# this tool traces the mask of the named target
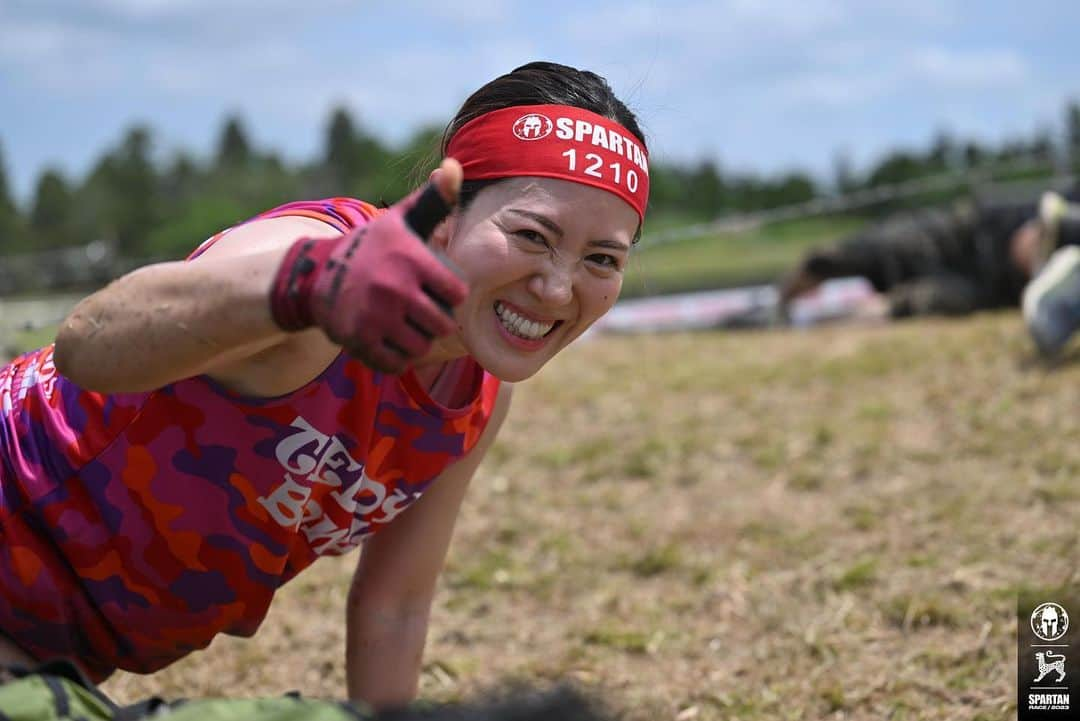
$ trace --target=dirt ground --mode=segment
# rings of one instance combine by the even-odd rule
[[[468,698],[509,678],[541,684],[570,679],[601,695],[625,719],[1009,719],[1015,717],[1017,592],[1079,586],[1080,443],[1080,343],[1053,369],[1036,362],[1014,312],[957,321],[918,321],[897,326],[591,339],[569,350],[518,390],[507,427],[470,489],[434,609],[421,695],[438,700]],[[225,638],[153,678],[119,674],[105,685],[116,698],[279,694],[294,688],[312,696],[343,696],[343,601],[354,558],[323,560],[282,591],[260,633],[253,640]]]

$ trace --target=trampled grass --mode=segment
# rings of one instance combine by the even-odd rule
[[[1053,370],[1034,362],[1017,315],[1006,313],[954,321],[922,321],[879,327],[829,327],[806,332],[769,332],[596,338],[567,351],[533,380],[520,385],[503,435],[470,490],[434,609],[422,683],[423,697],[444,700],[465,698],[508,678],[539,684],[570,678],[602,694],[626,719],[1014,719],[1016,594],[1079,583],[1080,344]],[[280,694],[293,688],[318,697],[343,695],[343,605],[354,558],[323,560],[282,591],[254,640],[225,638],[152,678],[119,674],[105,685],[116,697]]]

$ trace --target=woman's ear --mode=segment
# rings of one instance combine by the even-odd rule
[[[432,232],[429,241],[430,245],[434,248],[446,252],[455,227],[458,214],[455,208],[448,216],[438,223]]]

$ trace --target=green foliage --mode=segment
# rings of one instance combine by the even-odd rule
[[[156,169],[151,161],[152,143],[151,131],[145,127],[137,126],[128,130],[119,147],[107,156],[100,167],[101,180],[105,187],[111,227],[119,251],[128,254],[137,254],[143,241],[156,225],[159,217]]]
[[[248,165],[252,158],[251,146],[240,118],[236,116],[230,116],[226,121],[218,144],[217,159],[218,168],[242,168]]]
[[[715,288],[742,282],[771,282],[788,269],[805,250],[816,245],[834,241],[864,226],[866,219],[852,216],[832,216],[782,222],[738,232],[722,233],[652,246],[646,244],[632,254],[622,292],[624,298],[694,289]],[[650,218],[645,233],[646,241],[655,228],[669,224],[664,216],[654,219]]]
[[[11,213],[15,211],[14,203],[12,201],[8,184],[2,146],[0,146],[0,213]]]
[[[903,151],[897,151],[886,157],[875,169],[870,175],[868,184],[872,187],[889,184],[893,184],[915,179],[925,174],[922,160],[915,154]]]
[[[843,571],[833,582],[833,588],[837,591],[852,591],[873,584],[877,579],[879,561],[873,558],[865,558],[855,563]]]
[[[639,630],[605,626],[585,632],[582,640],[585,644],[603,646],[633,654],[648,654],[653,649],[655,641],[647,634]]]
[[[1065,125],[1067,150],[1070,166],[1074,171],[1080,167],[1080,104],[1075,101],[1071,101],[1067,105],[1065,112]]]
[[[2,146],[0,146],[0,254],[18,250],[24,241],[23,236],[22,220],[12,199],[7,179],[6,168],[3,157]]]
[[[311,162],[293,165],[255,147],[240,116],[226,116],[209,160],[200,160],[183,149],[164,159],[155,154],[153,130],[144,124],[126,129],[116,146],[106,150],[86,177],[71,184],[53,169],[42,172],[31,208],[21,211],[12,203],[0,155],[0,253],[110,240],[121,255],[136,260],[187,253],[202,238],[275,205],[295,199],[346,195],[378,203],[395,203],[423,181],[438,161],[442,126],[425,126],[394,148],[362,125],[346,107],[335,107],[328,116],[321,151]],[[671,227],[713,220],[720,216],[765,210],[805,202],[833,191],[847,192],[977,167],[1002,179],[1046,177],[1048,170],[997,172],[1020,158],[1044,159],[1049,168],[1056,153],[1052,134],[1042,127],[1029,138],[1014,138],[994,148],[939,132],[926,149],[893,151],[863,173],[856,173],[846,155],[838,154],[829,187],[802,171],[765,176],[730,172],[710,159],[651,163],[650,215],[645,235]],[[692,242],[670,253],[671,262],[650,250],[643,258],[643,273],[632,272],[626,295],[639,294],[653,271],[645,265],[660,267],[653,292],[772,278],[792,261],[801,247],[768,241],[764,233],[752,233]],[[1066,151],[1075,168],[1080,162],[1080,106],[1070,101],[1064,115]],[[941,194],[879,205],[886,211],[907,202],[942,202],[957,194]],[[833,231],[841,231],[858,224],[844,218],[820,220]],[[810,220],[810,232],[802,246],[824,239]],[[673,286],[667,274],[682,276]],[[723,265],[720,278],[714,268]]]
[[[379,174],[381,170],[392,158],[392,153],[374,136],[355,124],[347,109],[340,107],[333,111],[328,126],[322,163],[337,193],[354,192],[358,197],[369,198],[375,189],[373,181]]]
[[[220,231],[233,225],[254,213],[246,212],[240,202],[232,198],[217,196],[207,196],[198,198],[187,206],[188,212],[178,214],[164,222],[150,233],[144,247],[147,254],[152,257],[182,258],[192,251],[203,241]]]
[[[3,224],[6,220],[14,217],[17,212],[11,196],[7,180],[6,167],[2,150],[2,146],[0,146],[0,230],[4,228]]]
[[[682,563],[682,554],[677,544],[671,543],[664,545],[647,549],[642,555],[627,562],[626,567],[635,575],[642,578],[650,578],[678,568]]]
[[[33,237],[31,249],[39,250],[57,247],[65,244],[71,226],[72,194],[67,182],[58,170],[49,169],[44,172],[38,182],[30,215],[30,228]]]

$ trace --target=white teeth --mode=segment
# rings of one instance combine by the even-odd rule
[[[543,323],[525,318],[512,311],[501,302],[496,302],[495,307],[496,312],[504,326],[513,334],[528,339],[540,339],[554,327],[555,323]]]

